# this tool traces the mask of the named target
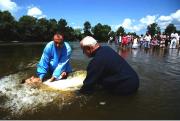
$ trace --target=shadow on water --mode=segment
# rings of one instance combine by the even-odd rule
[[[147,120],[159,119],[163,120],[172,119],[180,119],[180,102],[179,104],[180,96],[180,54],[178,49],[150,49],[146,50],[142,49],[120,49],[113,44],[108,46],[112,47],[116,51],[131,65],[138,74],[140,78],[140,88],[136,94],[128,96],[120,96],[112,95],[103,91],[98,91],[92,95],[80,95],[76,92],[65,92],[54,90],[50,90],[42,88],[33,88],[29,86],[20,84],[20,80],[35,74],[36,66],[44,47],[44,44],[30,44],[26,45],[20,44],[22,45],[0,45],[0,96],[0,119],[66,119],[115,119],[124,120],[128,119]],[[71,63],[74,70],[86,69],[89,59],[83,55],[78,43],[72,42],[71,44],[73,51],[71,59]],[[106,45],[105,43],[101,43],[102,45]]]

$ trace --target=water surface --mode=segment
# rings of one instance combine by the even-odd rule
[[[170,119],[180,119],[180,68],[180,54],[178,49],[159,49],[155,50],[151,49],[150,50],[138,49],[120,49],[113,44],[108,46],[112,47],[117,52],[131,65],[138,74],[140,78],[140,88],[136,94],[129,96],[118,96],[109,94],[103,91],[99,91],[92,95],[88,96],[79,95],[75,92],[67,92],[49,91],[36,88],[31,88],[25,85],[20,85],[20,80],[35,74],[36,65],[42,53],[45,43],[41,43],[35,44],[31,43],[25,44],[20,44],[8,44],[0,45],[0,119],[117,119],[121,120],[126,119],[138,119],[136,120],[145,119],[163,119],[161,120]],[[85,70],[90,59],[84,56],[79,46],[79,42],[70,42],[73,49],[71,61],[74,70]],[[106,45],[106,43],[101,43],[102,45]]]

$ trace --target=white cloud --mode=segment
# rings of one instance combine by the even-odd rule
[[[161,16],[157,19],[160,21],[172,21],[172,17],[170,16]]]
[[[159,28],[165,29],[170,23],[174,24],[177,28],[178,29],[179,29],[180,23],[180,10],[178,10],[174,13],[172,13],[168,16],[161,16],[157,19],[158,25],[161,27]]]
[[[146,26],[142,24],[137,24],[139,25],[134,25],[134,26],[133,29],[134,27],[134,32],[140,31],[146,27]]]
[[[42,14],[44,13],[37,7],[28,7],[27,15],[35,17],[39,19],[41,18],[45,18],[47,16]]]
[[[174,19],[180,22],[180,10],[175,11],[177,12],[171,14],[170,16]]]
[[[5,11],[3,10],[7,10],[11,12],[12,13],[16,12],[19,8],[17,4],[16,3],[11,1],[12,0],[0,0],[0,10]]]
[[[116,29],[121,26],[128,32],[130,31],[131,32],[138,32],[144,29],[146,29],[147,25],[154,23],[156,19],[156,18],[155,14],[154,16],[147,15],[147,16],[142,18],[138,21],[134,20],[135,19],[125,18],[124,21],[123,20],[122,24],[120,24],[114,27]]]
[[[37,16],[42,15],[42,11],[38,8],[37,7],[33,7],[33,8],[28,9],[27,15],[32,16]]]
[[[124,19],[124,21],[122,22],[123,23],[116,26],[115,25],[115,29],[116,29],[121,26],[125,29],[131,32],[135,32],[139,31],[145,27],[143,24],[139,24],[135,25],[133,24],[137,21],[136,20],[128,18]]]
[[[160,16],[157,20],[157,22],[159,26],[161,29],[165,29],[167,25],[169,25],[172,21],[173,20],[171,16]]]
[[[158,22],[158,24],[161,29],[165,29],[171,22],[172,21],[163,21],[165,22],[161,21],[163,22]]]
[[[155,14],[154,16],[147,15],[147,16],[141,19],[140,20],[141,23],[144,24],[149,25],[155,22],[156,18]]]
[[[177,29],[180,29],[180,9],[178,10],[177,11],[166,16],[162,15],[158,17],[157,15],[148,15],[138,20],[131,19],[129,18],[125,18],[121,24],[116,25],[112,25],[112,26],[115,30],[115,31],[119,28],[117,27],[123,26],[127,33],[128,32],[139,32],[143,30],[147,31],[146,30],[147,26],[151,24],[156,22],[160,28],[164,31],[165,28],[171,23],[175,25]]]
[[[122,24],[122,28],[123,27],[126,29],[131,29],[132,27],[131,26],[132,22],[131,19],[127,18],[125,19],[124,20]]]

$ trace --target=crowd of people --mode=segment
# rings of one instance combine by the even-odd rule
[[[157,34],[153,36],[152,36],[148,33],[144,34],[146,35],[135,36],[131,35],[125,35],[127,34],[121,35],[121,33],[119,37],[115,37],[114,42],[115,40],[115,44],[117,44],[121,47],[124,48],[128,47],[135,48],[174,48],[172,49],[179,48],[180,46],[180,35],[177,34],[179,33],[171,33],[171,35],[169,36],[165,34]],[[109,39],[112,40],[112,37]]]

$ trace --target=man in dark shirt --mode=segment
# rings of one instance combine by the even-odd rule
[[[138,76],[131,66],[117,53],[111,48],[107,46],[100,46],[97,42],[93,37],[88,36],[81,40],[80,45],[82,49],[84,54],[85,54],[89,57],[93,57],[93,58],[90,62],[87,68],[87,75],[80,90],[81,93],[92,93],[94,90],[95,85],[100,85],[110,92],[122,95],[125,95],[130,94],[134,92],[138,89],[139,85],[139,80]]]

